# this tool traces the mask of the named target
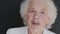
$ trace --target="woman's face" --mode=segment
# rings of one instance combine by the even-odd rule
[[[29,6],[26,16],[27,24],[29,27],[34,29],[39,28],[44,28],[48,22],[49,18],[47,8],[48,8],[46,4],[44,3],[46,2],[36,0],[34,1],[32,1],[29,5]]]

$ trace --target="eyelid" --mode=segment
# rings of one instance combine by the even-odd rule
[[[35,12],[35,9],[33,8],[29,11],[34,12]]]
[[[46,12],[40,12],[44,14]]]
[[[29,11],[32,12],[36,12],[33,10]]]
[[[41,13],[44,14],[45,14],[45,10],[42,10]]]

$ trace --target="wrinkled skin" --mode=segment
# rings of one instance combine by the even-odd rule
[[[42,34],[45,27],[47,25],[50,18],[48,15],[48,11],[47,10],[48,8],[46,2],[43,0],[31,0],[26,14],[26,18],[27,24],[29,28],[28,28],[29,30],[29,34]]]

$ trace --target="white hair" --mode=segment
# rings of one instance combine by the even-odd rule
[[[50,25],[54,24],[57,16],[57,9],[53,1],[51,0],[46,0],[46,2],[48,6],[48,15],[49,15],[51,19],[47,25],[46,26],[47,29],[49,29],[53,26]],[[21,16],[23,19],[24,24],[27,24],[25,23],[25,19],[24,15],[25,15],[28,8],[29,2],[29,0],[26,0],[21,3],[20,12]]]

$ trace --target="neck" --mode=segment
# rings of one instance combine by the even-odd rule
[[[43,34],[44,29],[35,29],[37,30],[28,28],[28,34]]]

